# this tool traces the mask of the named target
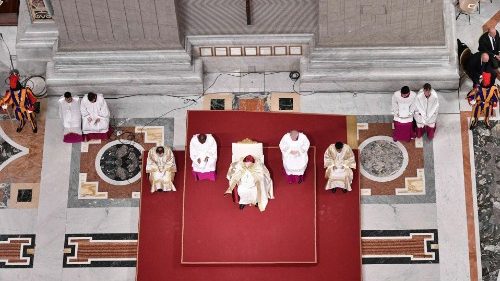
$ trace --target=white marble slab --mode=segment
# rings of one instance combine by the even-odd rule
[[[469,78],[465,78],[461,86],[461,88],[459,94],[459,98],[460,110],[463,111],[471,111],[472,107],[469,104],[466,98],[469,91],[473,88],[473,84],[471,80]]]
[[[293,87],[294,81],[289,78],[289,72],[267,72],[264,78],[265,86],[266,91],[273,92],[294,92]],[[295,82],[295,90],[298,91],[299,87],[300,81]]]
[[[36,225],[36,256],[33,269],[33,280],[42,281],[54,281],[61,280],[62,268],[62,254],[65,234],[66,232],[66,213],[68,194],[69,173],[71,154],[71,145],[62,143],[63,134],[60,120],[56,119],[47,119],[45,125],[45,134],[42,169],[39,203],[39,209]]]
[[[361,204],[361,228],[364,230],[397,230],[420,229],[437,229],[436,210],[436,204]]]
[[[102,281],[135,281],[136,275],[136,269],[132,267],[108,267],[106,268],[67,268],[63,269],[62,280],[81,281],[97,280]]]
[[[32,277],[33,269],[21,268],[11,268],[7,269],[1,269],[0,272],[0,280],[4,281],[24,281],[33,280]]]
[[[440,267],[441,276],[446,276],[447,280],[463,281],[470,280],[468,249],[467,224],[467,218],[465,208],[465,203],[463,167],[460,120],[459,114],[447,114],[440,116],[440,128],[434,140],[434,159],[436,193],[438,233],[439,233]]]
[[[0,234],[35,234],[35,226],[37,221],[37,217],[38,209],[0,209]]]
[[[447,277],[442,279],[440,277],[439,264],[371,264],[362,266],[362,279],[365,281],[394,281],[398,280],[411,281],[435,281],[456,280]]]
[[[241,73],[235,72],[233,73],[206,73],[204,77],[204,86],[206,93],[244,92],[293,92],[293,82],[289,77],[289,72],[270,72],[248,73]],[[299,81],[296,85],[296,90],[298,90]]]
[[[240,79],[239,75],[242,75],[236,71],[235,73],[221,74],[223,73],[206,73],[204,76],[204,89],[205,93],[216,93],[239,92]]]
[[[391,107],[392,93],[358,93],[356,94],[343,92],[345,93],[305,93],[301,98],[301,112],[318,113],[344,114],[347,115],[391,115]],[[440,105],[439,113],[459,113],[458,97],[456,92],[438,92]]]
[[[9,58],[8,51],[5,45],[7,45],[11,55],[15,56],[16,54],[16,48],[17,30],[17,26],[0,26],[0,32],[2,35],[5,43],[2,42],[1,43],[2,39],[0,39],[0,48],[2,55],[0,55],[0,65],[4,65],[10,68],[11,64]],[[15,67],[15,61],[13,61],[14,65]]]
[[[239,92],[256,92],[263,91],[265,88],[264,75],[259,73],[244,73],[246,74],[242,74],[239,78],[240,81],[239,86],[240,89]]]
[[[71,208],[67,210],[67,214],[66,233],[70,234],[87,233],[138,233],[139,208],[134,208],[120,207],[118,208]]]

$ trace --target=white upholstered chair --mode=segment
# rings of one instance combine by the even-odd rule
[[[232,143],[232,161],[233,163],[248,155],[252,155],[254,157],[258,159],[262,162],[264,162],[263,145],[264,144],[248,139],[246,139],[236,143]]]

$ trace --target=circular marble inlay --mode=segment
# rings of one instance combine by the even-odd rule
[[[394,142],[391,137],[383,136],[376,136],[367,139],[359,146],[360,152],[360,171],[362,175],[371,180],[379,182],[386,182],[394,180],[403,174],[408,164],[408,154],[405,147],[399,142]]]
[[[141,155],[144,150],[142,146],[135,142],[127,140],[117,140],[108,143],[102,147],[96,156],[95,163],[95,167],[98,174],[104,181],[114,185],[125,185],[133,183],[141,177]]]

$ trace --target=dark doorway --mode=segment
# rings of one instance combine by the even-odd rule
[[[0,0],[0,26],[17,26],[20,0]]]

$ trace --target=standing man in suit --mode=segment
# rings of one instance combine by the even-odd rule
[[[473,82],[475,87],[481,84],[481,78],[485,72],[492,74],[491,85],[494,85],[496,74],[495,70],[493,68],[492,63],[490,57],[487,52],[479,52],[472,55],[468,61],[465,69],[468,75]],[[483,85],[486,87],[492,87],[489,85]]]
[[[498,72],[500,57],[500,36],[498,31],[494,27],[490,27],[487,32],[484,33],[479,39],[479,45],[478,50],[481,52],[487,52],[490,57],[491,62],[494,69]]]

